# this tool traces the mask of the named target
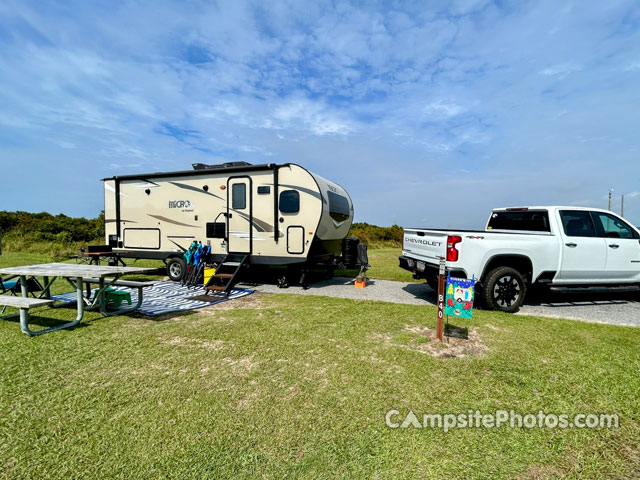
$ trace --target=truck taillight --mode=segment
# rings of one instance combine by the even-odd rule
[[[462,241],[462,236],[448,236],[447,241],[447,261],[454,262],[458,261],[459,257],[459,252],[455,246]]]

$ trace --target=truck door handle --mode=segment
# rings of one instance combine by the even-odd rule
[[[577,244],[575,243],[566,243],[565,245],[568,247],[573,248],[577,247]]]
[[[609,247],[615,249],[619,248],[619,245],[617,244],[609,244]]]

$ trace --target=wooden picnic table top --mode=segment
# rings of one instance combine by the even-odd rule
[[[60,263],[49,263],[47,264],[32,265],[4,268],[0,269],[0,274],[26,276],[39,276],[62,277],[72,278],[73,277],[105,277],[115,275],[151,273],[157,272],[157,268],[126,267]]]

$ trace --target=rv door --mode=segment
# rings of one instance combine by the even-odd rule
[[[248,177],[230,177],[227,183],[227,215],[228,249],[228,253],[252,253],[252,180]]]
[[[304,253],[305,249],[305,229],[300,223],[300,193],[296,190],[282,190],[279,195],[280,227],[287,235],[287,253],[293,255],[300,255]]]

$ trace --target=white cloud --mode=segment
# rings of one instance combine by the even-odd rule
[[[550,66],[540,71],[539,70],[539,74],[546,76],[552,76],[560,78],[558,79],[563,79],[573,72],[579,71],[583,68],[581,66],[573,63],[565,63],[563,64],[558,64]]]
[[[445,119],[449,118],[460,114],[464,112],[465,108],[459,105],[454,102],[450,102],[445,100],[438,100],[425,106],[424,111],[426,118]]]
[[[624,69],[626,71],[640,71],[640,59],[639,61],[635,61],[628,64]]]
[[[443,187],[480,199],[470,209],[453,204],[450,209],[463,212],[455,223],[469,225],[496,204],[602,202],[598,195],[614,185],[617,191],[631,191],[628,214],[640,220],[640,205],[635,205],[635,182],[639,176],[637,126],[640,122],[636,79],[619,71],[640,71],[638,29],[627,21],[633,6],[624,2],[586,3],[572,10],[550,2],[510,3],[500,6],[484,0],[374,4],[281,1],[261,4],[243,1],[218,5],[160,0],[102,6],[93,2],[48,3],[7,0],[0,8],[0,103],[0,161],[11,164],[2,172],[19,177],[34,170],[34,189],[81,175],[77,191],[57,200],[60,211],[86,205],[86,216],[102,207],[96,179],[107,174],[189,167],[189,163],[230,160],[300,162],[344,184],[360,202],[356,205],[359,219],[382,223],[414,223],[413,218],[446,219],[448,212],[423,213]],[[397,186],[382,202],[371,202],[371,192]],[[412,195],[427,190],[435,193],[413,208]],[[22,204],[2,208],[30,208]]]
[[[272,118],[264,125],[277,129],[290,129],[297,130],[301,128],[305,128],[317,135],[329,135],[333,134],[346,135],[354,131],[354,127],[339,117],[341,116],[324,105],[310,101],[304,98],[297,98],[288,100],[278,106],[273,113]]]
[[[452,2],[452,11],[457,14],[467,14],[475,11],[480,10],[490,4],[490,0],[456,0]]]

